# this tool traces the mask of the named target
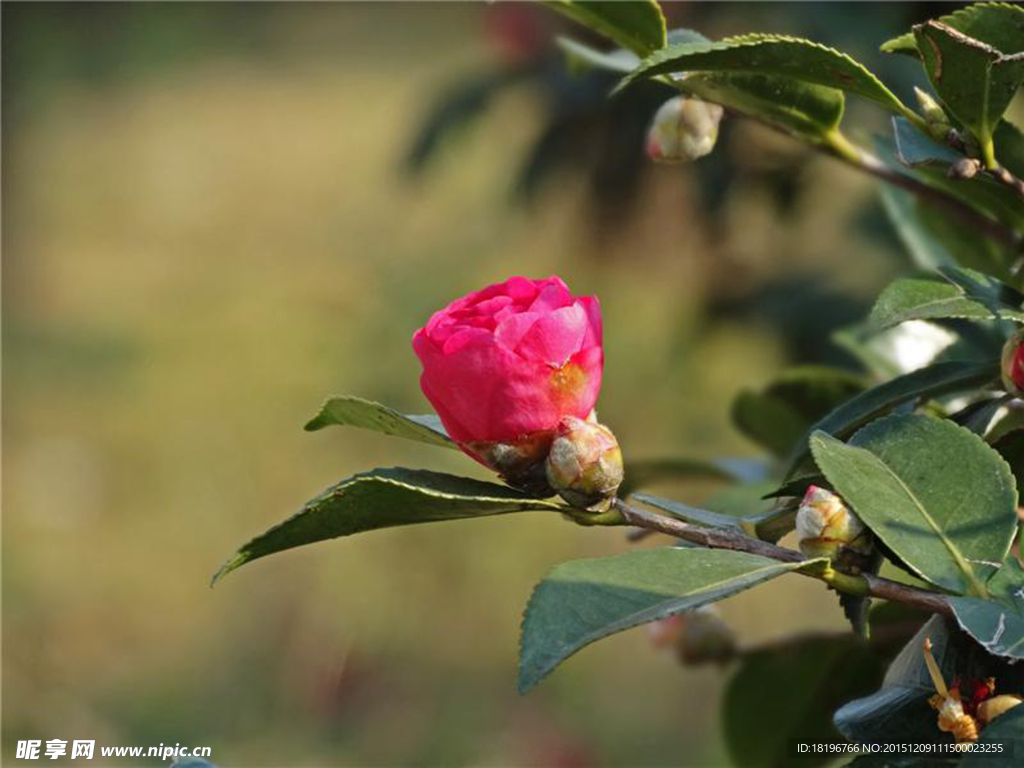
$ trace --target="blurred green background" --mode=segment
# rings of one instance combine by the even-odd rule
[[[828,359],[826,347],[792,345],[800,328],[819,341],[834,324],[830,309],[855,314],[904,262],[880,214],[872,183],[751,124],[731,124],[707,169],[647,166],[622,201],[610,194],[596,207],[580,166],[554,168],[528,197],[513,191],[553,105],[531,84],[502,91],[472,125],[448,138],[416,175],[402,162],[450,84],[549,50],[552,28],[569,29],[542,10],[466,4],[3,4],[4,229],[3,334],[3,761],[12,760],[16,739],[95,739],[100,746],[175,743],[212,746],[212,761],[224,766],[389,765],[565,766],[717,765],[725,759],[717,715],[724,677],[718,669],[682,669],[635,630],[586,649],[525,698],[514,691],[519,615],[533,585],[558,561],[628,548],[619,531],[582,529],[539,514],[382,531],[277,555],[243,570],[211,592],[208,578],[233,549],[342,477],[370,467],[398,464],[467,473],[478,469],[454,454],[349,430],[304,434],[300,427],[329,393],[357,393],[414,413],[426,410],[409,337],[432,311],[464,292],[515,274],[563,276],[577,294],[599,294],[605,313],[607,370],[599,409],[630,457],[752,455],[757,451],[728,424],[729,401],[741,387],[761,385],[792,359]],[[674,21],[714,35],[762,30],[807,34],[858,53],[903,81],[913,62],[883,62],[876,45],[933,9],[923,6],[686,4],[669,9]],[[721,611],[749,645],[797,631],[843,628],[842,613],[818,583],[793,577],[728,600]],[[801,291],[823,295],[813,313],[780,318],[780,308],[800,307]],[[851,119],[867,133],[883,124],[881,115],[851,104]],[[709,488],[682,486],[679,496],[696,503]],[[600,144],[581,163],[600,163]]]

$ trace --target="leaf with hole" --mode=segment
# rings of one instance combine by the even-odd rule
[[[877,420],[857,432],[847,445],[820,431],[811,438],[812,456],[833,487],[876,536],[915,573],[935,585],[958,594],[984,595],[983,575],[986,566],[1003,563],[1017,527],[1017,491],[1007,463],[977,435],[949,421],[915,414],[900,414]]]
[[[335,485],[307,503],[298,513],[245,544],[224,565],[214,577],[214,583],[230,572],[251,561],[280,551],[321,541],[387,527],[479,517],[531,510],[558,512],[566,509],[563,504],[529,496],[502,485],[432,471],[401,468],[385,468],[358,474]]]
[[[784,563],[752,554],[726,550],[672,547],[634,551],[609,557],[571,561],[558,565],[535,589],[523,616],[520,656],[519,686],[521,691],[529,690],[560,663],[586,645],[611,634],[720,600],[763,582],[819,561]]]
[[[438,417],[434,415],[403,415],[382,404],[354,396],[335,396],[326,401],[317,415],[304,426],[306,431],[316,431],[332,425],[352,426],[406,439],[458,450],[458,446],[448,436]]]

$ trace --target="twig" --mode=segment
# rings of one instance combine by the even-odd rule
[[[987,173],[1001,183],[1009,187],[1024,201],[1024,181],[1016,176],[1005,167],[997,164],[992,168],[987,169]]]
[[[711,548],[747,552],[782,562],[793,563],[805,562],[806,558],[799,552],[751,537],[738,530],[699,527],[676,519],[642,510],[616,499],[614,505],[621,514],[624,522],[636,527],[659,532]],[[828,569],[798,572],[823,581],[839,591],[884,599],[948,617],[953,617],[952,608],[941,594],[903,584],[870,574],[851,575]]]
[[[835,157],[869,174],[910,192],[944,210],[965,225],[987,236],[1006,248],[1013,250],[1020,246],[1022,238],[1020,233],[989,218],[956,198],[917,179],[894,171],[878,158],[853,144],[837,131],[832,134],[823,146]]]

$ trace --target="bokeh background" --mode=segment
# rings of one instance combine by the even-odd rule
[[[300,427],[329,393],[356,393],[413,413],[426,410],[409,337],[431,312],[464,292],[514,274],[563,276],[577,293],[600,295],[605,311],[607,371],[599,409],[630,457],[758,455],[728,421],[730,400],[742,387],[762,385],[789,362],[843,362],[827,334],[861,315],[879,285],[909,267],[883,216],[873,183],[756,125],[728,120],[715,155],[691,167],[650,166],[637,150],[644,123],[664,94],[642,91],[609,105],[606,80],[571,79],[551,43],[555,31],[581,33],[542,9],[506,4],[3,4],[3,762],[10,761],[17,739],[95,738],[100,746],[175,743],[212,746],[212,761],[222,766],[405,765],[558,766],[720,765],[725,759],[717,713],[725,678],[717,668],[682,669],[637,629],[587,648],[525,698],[514,691],[519,615],[533,585],[559,560],[617,552],[630,546],[618,531],[584,529],[538,514],[381,531],[280,554],[242,570],[211,591],[208,578],[237,545],[289,514],[322,488],[363,468],[398,464],[475,474],[472,464],[449,452],[341,429],[306,435]],[[759,30],[810,36],[858,54],[906,93],[917,67],[876,53],[877,44],[936,11],[924,4],[692,4],[670,4],[670,20],[713,36]],[[720,608],[748,646],[787,634],[843,628],[842,613],[818,583],[793,577],[729,599]],[[884,125],[883,115],[852,102],[848,119],[861,139]],[[710,488],[682,485],[678,497],[698,503]]]

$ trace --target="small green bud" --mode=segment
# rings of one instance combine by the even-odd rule
[[[545,465],[547,482],[570,506],[590,511],[605,511],[608,507],[624,477],[621,452],[614,434],[606,426],[567,415],[558,425]]]
[[[914,91],[921,113],[925,121],[929,133],[933,139],[939,142],[946,143],[949,133],[953,127],[941,105],[927,92],[915,86]]]
[[[646,154],[653,160],[661,162],[684,162],[694,160],[709,154],[717,141],[719,125],[724,109],[719,105],[684,96],[679,96],[666,101],[657,111],[650,126],[646,143]]]
[[[808,557],[828,557],[835,560],[843,548],[862,554],[870,554],[872,547],[871,534],[861,521],[843,502],[840,497],[828,490],[811,485],[807,490],[799,506],[796,518],[796,530],[801,552]]]

